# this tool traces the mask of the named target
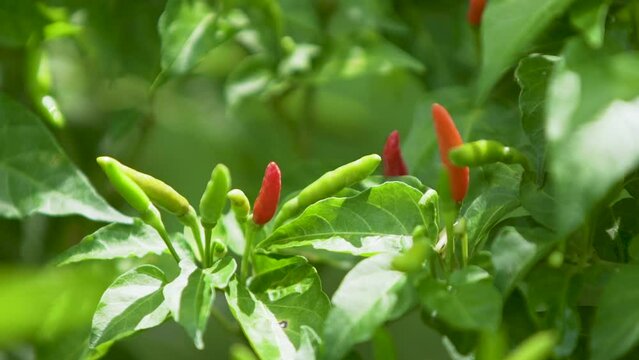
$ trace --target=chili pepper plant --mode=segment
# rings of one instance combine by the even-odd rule
[[[495,360],[588,359],[639,359],[639,0],[352,0],[174,0],[105,2],[8,0],[0,2],[0,353],[0,358],[75,359],[219,358],[244,359],[462,359]]]

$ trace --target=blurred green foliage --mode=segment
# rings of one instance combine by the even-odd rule
[[[41,180],[72,172],[76,188],[89,183],[116,208],[125,208],[95,164],[95,156],[108,155],[165,181],[196,204],[215,164],[227,163],[233,175],[233,185],[255,199],[265,164],[276,160],[283,172],[283,194],[298,190],[324,172],[369,153],[380,152],[388,132],[399,129],[410,172],[428,186],[437,188],[440,169],[437,147],[430,120],[430,103],[443,103],[453,115],[464,140],[491,139],[521,149],[536,168],[534,176],[501,164],[473,169],[469,195],[461,210],[467,219],[474,267],[481,278],[462,283],[427,282],[421,303],[442,310],[441,319],[425,313],[412,312],[376,332],[372,343],[355,348],[366,357],[437,358],[457,357],[477,344],[487,354],[504,354],[506,348],[540,342],[545,355],[553,344],[555,358],[610,358],[636,355],[638,306],[635,290],[618,297],[637,278],[637,268],[620,264],[637,261],[636,190],[639,149],[636,142],[639,86],[639,0],[489,0],[481,30],[466,23],[466,0],[102,0],[3,0],[0,4],[0,208],[0,347],[7,358],[71,359],[80,355],[100,295],[116,275],[134,267],[139,260],[126,259],[60,268],[50,266],[53,258],[101,226],[89,220],[124,220],[90,191],[60,200],[103,206],[103,213],[90,215],[73,207],[51,207],[49,201],[64,184]],[[208,358],[213,355],[251,358],[222,301],[217,296],[204,352],[197,352],[181,329],[168,324],[115,344],[107,356],[114,359]],[[463,309],[478,292],[496,301],[484,301],[488,311],[457,318],[458,309],[448,305],[447,288],[454,285],[471,295],[458,299]],[[344,272],[319,264],[318,269],[326,294],[333,294]],[[568,263],[557,270],[543,261],[556,248]],[[23,187],[15,169],[27,171],[34,187]],[[59,171],[46,166],[52,157],[70,165]],[[165,270],[170,259],[155,256],[149,261]],[[31,149],[30,157],[12,156],[16,149]],[[29,133],[15,127],[18,121],[31,122]],[[630,304],[636,309],[630,314],[614,310]],[[167,224],[172,232],[181,230],[176,221]],[[446,336],[442,347],[433,329]],[[47,129],[23,108],[36,113]],[[601,298],[602,312],[593,311]],[[603,351],[609,343],[616,352]],[[470,277],[460,270],[455,276]]]

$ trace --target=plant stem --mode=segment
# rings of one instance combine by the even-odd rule
[[[156,228],[156,229],[167,247],[169,251],[179,265],[180,259],[180,258],[176,251],[171,242],[168,234],[166,230],[163,228],[160,229]]]
[[[192,207],[189,207],[189,211],[184,215],[179,218],[182,223],[190,228],[197,246],[200,257],[200,261],[202,266],[206,266],[205,259],[206,255],[204,251],[204,247],[202,237],[201,229],[201,225],[198,217],[195,211]]]
[[[213,227],[207,225],[205,226],[204,227],[204,235],[205,249],[205,253],[203,263],[204,261],[204,266],[208,268],[211,264],[211,243],[212,231]]]
[[[251,261],[253,244],[255,235],[260,227],[251,221],[249,220],[246,225],[245,230],[245,245],[244,252],[241,263],[240,274],[240,281],[244,283],[249,274],[249,269]]]
[[[463,267],[466,267],[468,263],[469,252],[468,243],[468,236],[466,232],[464,232],[464,233],[461,237],[461,241],[462,261]]]

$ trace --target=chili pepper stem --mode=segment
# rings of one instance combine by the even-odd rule
[[[213,227],[205,225],[204,228],[204,233],[205,251],[205,255],[204,266],[208,268],[212,265],[211,262],[212,262],[211,255],[211,245],[212,233]]]
[[[467,233],[464,233],[461,237],[461,243],[462,261],[463,267],[466,267],[468,263],[469,254],[469,250],[468,237]]]
[[[186,226],[190,228],[194,238],[200,257],[200,265],[206,266],[205,260],[206,254],[204,251],[204,246],[202,237],[201,226],[200,222],[195,211],[192,206],[189,206],[189,211],[178,219]]]
[[[240,278],[241,282],[245,282],[248,277],[252,260],[253,243],[256,233],[260,230],[262,226],[254,223],[253,221],[248,221],[245,228],[245,243],[244,252],[242,258],[240,270]]]
[[[147,224],[154,228],[158,233],[164,242],[168,249],[171,254],[177,263],[180,263],[180,258],[172,244],[169,237],[168,233],[165,228],[161,220],[160,215],[158,210],[154,206],[149,208],[146,212],[141,215],[142,220]]]

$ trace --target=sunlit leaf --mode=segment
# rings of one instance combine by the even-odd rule
[[[429,224],[434,221],[433,214],[420,207],[419,202],[423,195],[420,191],[401,182],[388,182],[378,186],[370,188],[355,196],[347,198],[328,198],[308,207],[299,217],[277,229],[274,233],[259,244],[259,248],[275,250],[307,246],[317,249],[360,255],[367,255],[383,252],[398,252],[412,244],[411,234],[416,225]]]
[[[169,314],[169,310],[164,301],[162,290],[166,282],[165,276],[160,269],[151,265],[142,265],[127,272],[116,279],[104,293],[94,314],[89,346],[94,352],[100,352],[108,348],[116,341],[142,330],[157,326],[164,322]]]
[[[559,231],[565,234],[575,229],[583,221],[595,204],[603,199],[614,185],[621,180],[639,164],[639,144],[633,135],[639,132],[639,55],[633,53],[611,54],[589,49],[580,41],[571,41],[564,52],[564,60],[556,68],[552,79],[548,97],[547,135],[551,159],[549,170],[554,180],[557,205],[557,221]]]
[[[480,98],[484,98],[488,92],[500,77],[513,63],[520,54],[555,19],[564,13],[573,0],[540,0],[536,1],[520,0],[492,0],[487,2],[487,7],[483,15],[481,31],[482,43],[482,66],[478,82],[478,94]]]
[[[104,199],[97,194],[87,179],[70,161],[40,120],[25,108],[4,95],[0,94],[0,158],[0,216],[12,218],[23,218],[35,213],[56,216],[77,214],[96,221],[129,223],[131,219],[121,214],[108,205]]]
[[[395,319],[402,315],[414,305],[417,299],[414,289],[410,284],[405,273],[391,269],[392,254],[381,254],[363,260],[346,275],[332,299],[333,307],[329,313],[324,331],[324,345],[325,357],[329,359],[338,359],[344,356],[354,344],[371,339],[378,326],[387,321]]]

